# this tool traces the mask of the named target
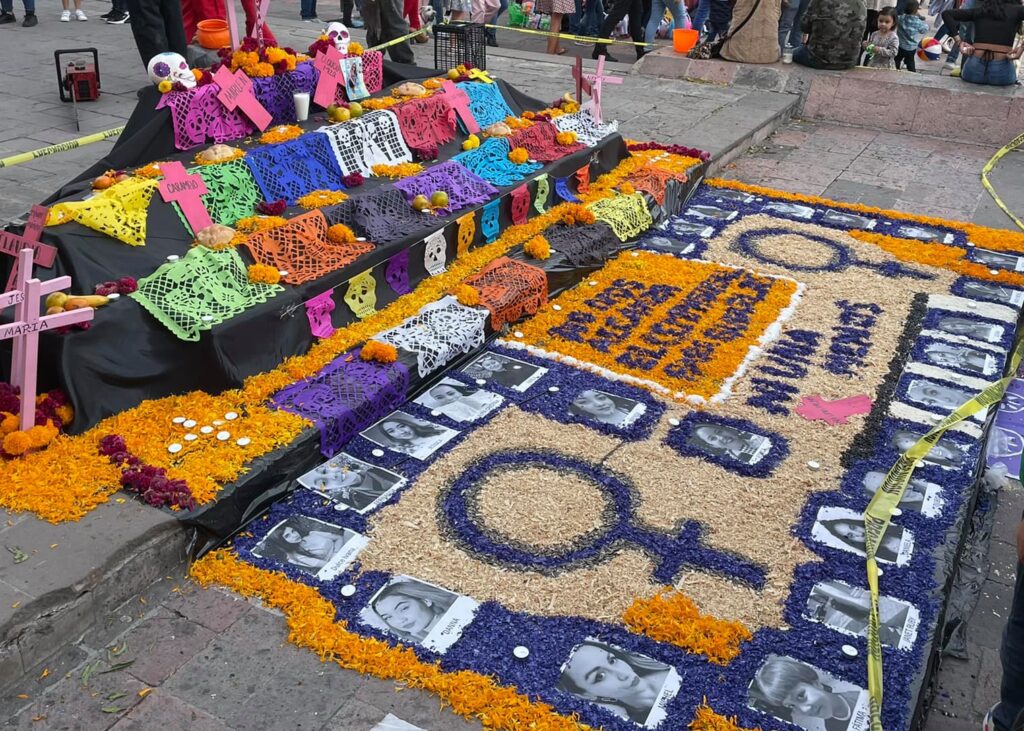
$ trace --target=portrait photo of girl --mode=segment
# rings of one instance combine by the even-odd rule
[[[504,400],[502,396],[491,392],[471,387],[451,378],[444,378],[435,385],[429,388],[414,401],[428,409],[438,411],[454,421],[463,422],[474,421],[488,415],[502,404]]]
[[[928,517],[937,517],[941,512],[943,501],[941,497],[942,489],[938,484],[913,476],[908,482],[898,506],[901,510],[919,512]],[[870,498],[874,496],[884,481],[887,473],[879,471],[868,471],[864,476],[862,482],[866,495]]]
[[[431,422],[423,420],[401,411],[395,411],[361,433],[363,437],[374,443],[391,450],[405,454],[419,460],[426,460],[438,449],[455,437],[459,432]]]
[[[997,342],[1003,337],[1004,328],[998,325],[979,322],[964,318],[950,316],[939,318],[937,326],[938,330],[948,334],[986,342]]]
[[[817,518],[812,527],[811,535],[817,541],[833,548],[853,553],[860,556],[866,556],[866,532],[863,515],[847,508],[833,507],[823,507],[818,510]],[[876,552],[876,561],[904,566],[910,559],[913,547],[913,535],[901,527],[890,523],[884,534]]]
[[[411,644],[416,644],[442,654],[461,637],[463,631],[473,620],[478,604],[475,600],[408,576],[400,575],[393,578],[380,589],[360,612],[361,621]]]
[[[367,538],[351,530],[309,517],[296,515],[287,518],[274,525],[264,538],[251,550],[253,555],[295,567],[323,581],[333,579],[345,569],[368,542]]]
[[[981,376],[989,376],[995,374],[997,370],[996,358],[993,354],[964,345],[939,341],[934,341],[927,344],[924,348],[924,358],[931,364],[944,368],[957,368]]]
[[[970,298],[1018,306],[1024,303],[1024,291],[993,283],[976,281],[969,281],[963,284],[963,295]]]
[[[713,456],[730,458],[746,465],[754,465],[761,461],[771,450],[772,444],[770,438],[722,424],[707,422],[700,422],[692,429],[687,444],[697,450]]]
[[[575,396],[568,409],[570,414],[585,420],[593,420],[601,423],[619,427],[629,426],[645,413],[647,407],[641,402],[594,389],[586,389]]]
[[[965,448],[950,440],[940,438],[933,446],[931,450],[922,458],[923,462],[947,469],[958,469],[964,464]],[[914,446],[922,436],[906,430],[896,430],[893,434],[890,443],[897,451],[904,453]]]
[[[326,462],[316,467],[298,478],[300,484],[336,503],[336,510],[351,509],[361,514],[371,511],[405,483],[405,477],[362,461],[345,453],[340,453]]]
[[[824,671],[790,657],[770,654],[757,672],[748,690],[748,705],[754,709],[811,731],[865,731],[870,725],[868,695],[863,688],[834,677]]]
[[[546,373],[548,369],[493,352],[484,352],[464,367],[462,372],[471,378],[488,383],[495,383],[523,393]]]
[[[616,715],[646,728],[657,728],[667,715],[666,707],[679,691],[681,680],[675,669],[668,665],[641,654],[628,651],[593,638],[588,638],[575,647],[562,667],[557,689],[586,700]]]

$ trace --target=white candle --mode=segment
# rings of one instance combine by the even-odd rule
[[[295,107],[297,121],[301,122],[308,120],[310,97],[309,93],[303,92],[296,92],[292,94]]]

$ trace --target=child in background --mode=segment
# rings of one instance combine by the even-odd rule
[[[869,38],[863,44],[869,57],[866,63],[867,67],[890,69],[895,69],[894,60],[900,49],[900,42],[896,29],[897,19],[895,7],[883,7],[878,13],[877,22],[878,29],[870,34]]]
[[[915,55],[920,41],[928,30],[927,22],[918,15],[920,4],[917,0],[909,0],[906,4],[904,13],[898,16],[898,28],[899,50],[895,58],[895,69],[899,69],[904,61],[908,71],[916,72]]]

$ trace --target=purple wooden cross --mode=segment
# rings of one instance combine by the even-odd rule
[[[616,84],[622,84],[622,78],[604,75],[605,56],[600,54],[595,74],[584,74],[582,70],[582,59],[577,58],[573,71],[573,76],[576,81],[577,100],[581,103],[581,107],[589,110],[598,123],[602,123],[601,110],[601,91],[603,83]],[[583,102],[583,92],[592,97],[587,102]]]
[[[334,103],[338,86],[344,86],[344,80],[340,66],[343,57],[333,44],[329,44],[325,50],[318,52],[314,64],[315,68],[319,71],[319,76],[313,99],[316,104],[324,108],[328,107]]]
[[[193,233],[196,234],[213,224],[200,196],[207,194],[207,189],[200,174],[188,174],[180,161],[164,162],[159,169],[164,176],[159,185],[160,196],[168,203],[177,202]]]
[[[442,95],[460,118],[469,133],[474,134],[480,131],[479,125],[473,116],[469,104],[469,99],[468,95],[465,91],[458,87],[450,80],[446,80],[442,82]]]
[[[233,73],[226,66],[221,66],[214,75],[214,80],[221,87],[217,97],[230,112],[239,107],[261,132],[268,127],[272,120],[272,116],[258,100],[253,92],[253,82],[240,68]]]
[[[26,247],[18,253],[18,272],[15,289],[0,295],[0,310],[15,305],[14,322],[0,326],[0,340],[13,338],[11,369],[11,384],[19,389],[21,402],[19,425],[21,430],[27,430],[35,425],[35,403],[36,395],[39,333],[49,330],[92,320],[95,311],[90,307],[40,317],[40,299],[48,294],[71,287],[71,278],[63,275],[43,283],[32,277],[34,250]]]
[[[4,291],[9,291],[14,287],[18,272],[20,252],[24,248],[31,248],[35,253],[35,264],[48,268],[53,265],[57,251],[54,247],[40,242],[41,234],[47,218],[48,212],[47,206],[33,205],[22,236],[20,236],[0,230],[0,253],[16,258]]]

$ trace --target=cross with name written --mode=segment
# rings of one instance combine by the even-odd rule
[[[0,310],[15,305],[14,319],[11,323],[0,325],[0,339],[14,339],[12,350],[11,373],[11,384],[19,389],[21,404],[19,419],[19,430],[26,431],[35,425],[35,406],[37,382],[38,348],[39,333],[46,331],[92,320],[95,314],[91,306],[40,317],[40,299],[48,294],[71,287],[71,277],[63,276],[44,282],[32,277],[34,249],[24,248],[18,254],[18,265],[15,289],[0,295]]]
[[[233,73],[225,66],[221,66],[213,76],[215,82],[221,87],[217,96],[218,100],[230,111],[240,108],[259,130],[263,131],[269,126],[272,120],[272,116],[253,94],[253,82],[240,68]]]
[[[622,84],[622,78],[604,74],[605,55],[599,55],[597,68],[595,74],[583,74],[582,58],[576,59],[573,71],[573,77],[576,82],[576,98],[581,104],[581,108],[589,109],[597,122],[602,124],[601,99],[602,83],[617,84]],[[583,99],[584,92],[592,98],[584,103]]]
[[[40,242],[42,231],[48,215],[48,208],[40,205],[33,205],[22,235],[13,234],[0,229],[0,253],[16,258],[4,291],[10,291],[15,284],[18,275],[19,257],[21,250],[27,247],[34,251],[34,263],[45,268],[51,267],[55,260],[57,251],[55,247]]]
[[[324,108],[328,107],[333,104],[336,97],[337,87],[344,85],[344,79],[341,70],[342,55],[333,44],[328,44],[326,48],[318,53],[314,62],[314,67],[318,70],[319,75],[313,99],[314,103]]]
[[[205,183],[199,174],[188,174],[180,161],[164,162],[161,166],[163,178],[159,184],[159,191],[165,203],[177,202],[193,233],[196,234],[213,224],[201,197],[207,193]]]
[[[442,95],[447,102],[456,113],[466,128],[468,133],[473,134],[480,132],[479,126],[472,113],[469,104],[469,98],[467,93],[450,80],[446,80],[442,82]]]

